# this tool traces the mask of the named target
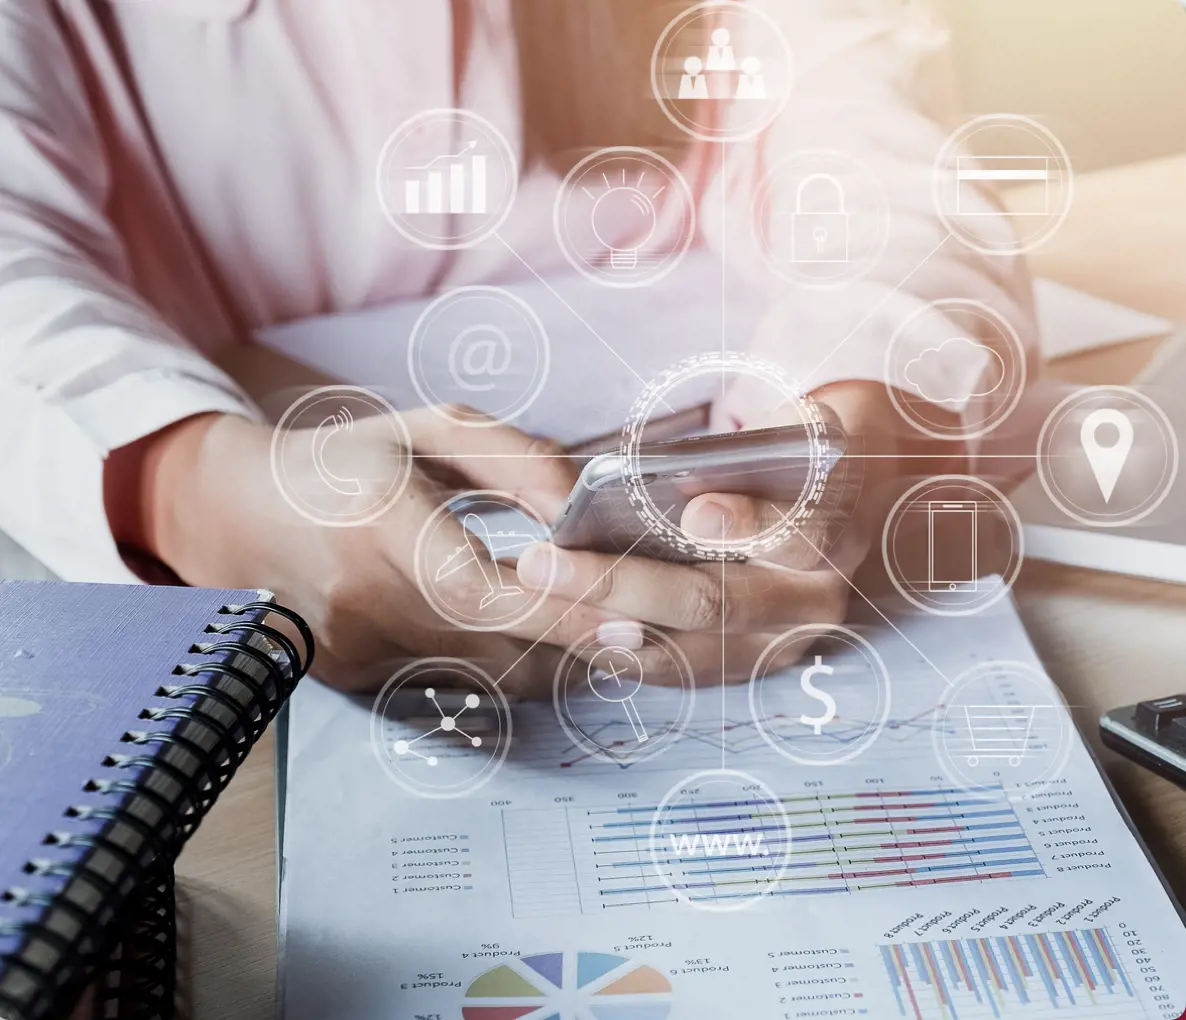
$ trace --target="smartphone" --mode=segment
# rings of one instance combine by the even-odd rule
[[[847,440],[842,428],[832,423],[813,423],[644,444],[637,453],[644,472],[640,479],[652,503],[672,524],[677,526],[688,503],[696,497],[713,492],[744,495],[780,503],[796,503],[813,480],[831,473],[845,452]],[[695,560],[695,554],[672,548],[672,543],[647,528],[630,498],[629,467],[620,450],[598,455],[587,463],[553,529],[552,542],[562,548],[641,555],[671,560]]]
[[[841,462],[850,440],[836,422],[707,435],[643,444],[638,457],[648,468],[643,480],[654,503],[676,525],[688,503],[697,496],[714,492],[741,494],[783,503],[795,503],[813,477],[829,476]],[[587,459],[559,517],[550,529],[514,508],[479,508],[463,494],[450,503],[453,514],[485,545],[494,559],[513,564],[524,547],[534,542],[550,541],[563,548],[638,555],[676,561],[695,561],[646,528],[628,495],[628,468],[619,448]],[[813,469],[812,460],[824,450],[824,461]],[[482,527],[474,527],[475,509],[479,509]]]

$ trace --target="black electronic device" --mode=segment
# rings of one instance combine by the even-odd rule
[[[1105,745],[1186,789],[1186,693],[1143,702],[1107,713],[1100,720],[1101,737]]]

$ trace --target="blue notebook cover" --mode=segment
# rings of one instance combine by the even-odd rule
[[[174,854],[297,680],[302,663],[285,661],[295,646],[269,634],[264,619],[273,611],[267,592],[0,581],[0,926],[0,1016],[37,1017],[62,1006],[61,987],[76,992],[101,960],[107,929],[120,921],[119,906],[131,896],[141,867]],[[78,882],[81,864],[88,881]]]

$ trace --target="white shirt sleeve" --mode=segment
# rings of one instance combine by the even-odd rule
[[[735,269],[760,282],[771,295],[774,309],[748,347],[752,353],[778,363],[807,391],[841,380],[887,381],[921,396],[920,388],[905,379],[886,379],[886,357],[891,335],[910,317],[940,299],[974,300],[985,304],[1014,327],[1030,363],[1036,356],[1037,334],[1029,275],[1021,256],[979,254],[950,234],[934,204],[935,165],[948,135],[958,124],[948,72],[948,32],[919,6],[891,0],[755,0],[781,27],[796,55],[792,94],[785,110],[754,144],[727,146],[724,159],[724,202],[720,176],[708,187],[700,213],[705,233]],[[764,177],[784,161],[812,152],[833,152],[865,168],[882,184],[891,213],[886,249],[859,279],[825,290],[787,282],[765,264],[756,237],[755,199]],[[974,356],[941,366],[943,374],[923,380],[927,395],[958,411],[990,362],[980,346],[968,345]],[[919,353],[960,330],[937,314],[907,338]],[[739,421],[761,410],[759,389],[740,385],[726,398],[726,411]],[[1008,222],[987,192],[978,226],[1010,237]],[[782,213],[795,208],[794,173],[768,206]],[[854,224],[881,213],[850,194],[847,211]],[[790,247],[789,216],[783,216],[766,235]]]
[[[196,351],[134,292],[120,239],[104,213],[109,181],[105,154],[84,89],[50,3],[34,0],[0,4],[0,295],[0,469],[0,528],[63,578],[73,580],[136,581],[121,558],[110,533],[103,500],[103,463],[109,452],[193,414],[210,411],[255,415],[252,405],[228,377]]]

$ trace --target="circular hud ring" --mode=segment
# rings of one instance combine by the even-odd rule
[[[800,525],[812,517],[824,499],[830,465],[838,452],[828,438],[822,407],[801,392],[777,365],[739,352],[717,352],[698,355],[678,363],[646,387],[630,411],[623,432],[622,455],[625,465],[624,478],[627,498],[645,527],[677,555],[702,561],[743,560],[766,554],[784,545]],[[666,399],[675,389],[709,376],[743,377],[770,386],[778,396],[778,406],[787,408],[786,421],[800,420],[805,427],[808,450],[807,479],[798,498],[791,506],[778,508],[777,521],[758,535],[737,539],[705,539],[689,534],[659,506],[647,486],[653,466],[646,457],[644,437],[648,422],[671,412]]]

